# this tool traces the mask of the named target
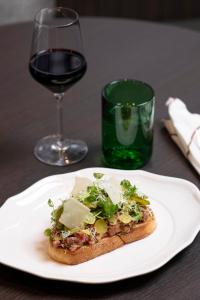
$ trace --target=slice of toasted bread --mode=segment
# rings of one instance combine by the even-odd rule
[[[149,218],[143,223],[136,224],[129,233],[125,234],[121,234],[110,237],[103,238],[98,242],[92,245],[87,245],[83,246],[75,251],[71,251],[67,249],[53,247],[51,240],[49,243],[48,252],[50,257],[56,261],[66,264],[72,265],[81,263],[92,259],[96,257],[114,250],[124,245],[125,244],[130,243],[143,238],[151,234],[155,230],[156,226],[155,216],[149,216]]]
[[[124,244],[122,240],[118,236],[115,236],[111,237],[107,237],[102,239],[97,243],[90,245],[83,246],[75,251],[74,252],[66,249],[58,248],[53,247],[52,243],[50,241],[49,244],[48,252],[50,256],[50,257],[59,262],[72,265],[74,264],[78,264],[89,260],[94,258],[102,254],[108,253],[109,252],[120,247]]]
[[[126,234],[119,234],[120,237],[124,243],[125,244],[142,239],[149,235],[154,231],[156,227],[156,223],[154,215],[150,216],[149,216],[147,220],[143,223],[139,223],[135,225],[134,226],[130,232]]]

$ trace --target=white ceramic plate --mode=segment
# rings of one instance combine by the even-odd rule
[[[42,179],[23,192],[8,199],[0,209],[0,238],[1,242],[0,253],[0,262],[6,265],[44,278],[62,280],[86,283],[106,283],[140,275],[150,272],[157,269],[166,263],[179,252],[190,244],[191,244],[200,229],[200,192],[193,184],[187,181],[180,179],[161,176],[141,171],[127,171],[98,168],[91,168],[81,170],[76,172],[52,176]],[[107,254],[98,257],[92,260],[75,266],[69,266],[57,263],[51,260],[47,254],[47,241],[43,234],[44,229],[50,225],[50,210],[47,204],[49,198],[57,201],[66,197],[70,192],[76,175],[91,177],[94,172],[100,172],[114,175],[121,179],[127,178],[137,186],[139,190],[148,195],[151,201],[151,206],[155,214],[157,221],[157,228],[154,233],[144,239],[122,247]]]

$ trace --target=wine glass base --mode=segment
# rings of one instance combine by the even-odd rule
[[[83,159],[87,154],[88,150],[87,144],[85,142],[78,140],[65,139],[61,142],[58,135],[53,135],[42,138],[38,141],[34,149],[34,154],[38,160],[39,160],[44,163],[51,165],[58,166],[64,166],[76,163]]]

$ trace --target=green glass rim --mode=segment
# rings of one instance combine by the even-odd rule
[[[120,79],[114,80],[108,83],[103,87],[102,92],[102,97],[109,101],[105,93],[107,88],[112,85],[114,85],[121,82],[125,82],[128,81],[142,85],[148,88],[151,92],[151,97],[148,98],[150,99],[145,99],[145,101],[139,104],[132,103],[133,106],[135,107],[139,107],[145,105],[150,102],[154,102],[155,100],[155,94],[154,90],[151,85],[143,81],[134,79],[126,78],[124,79]],[[115,105],[122,106],[124,105],[119,102],[119,103],[115,103],[117,104]]]

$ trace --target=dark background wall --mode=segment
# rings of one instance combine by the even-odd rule
[[[36,12],[40,9],[47,6],[54,6],[56,1],[57,0],[0,0],[0,25],[3,24],[15,23],[17,22],[32,21]]]
[[[129,18],[142,19],[156,21],[164,21],[164,22],[197,30],[200,30],[200,0],[8,0],[10,1],[0,0],[0,24],[4,24],[27,21],[32,21],[36,12],[42,7],[53,6],[64,6],[73,8],[78,11],[81,16],[103,16],[114,17]]]
[[[80,15],[93,16],[102,16],[123,17],[141,19],[160,21],[162,20],[185,19],[191,18],[200,17],[200,0],[55,0],[59,6],[63,6],[70,7],[78,11]]]

